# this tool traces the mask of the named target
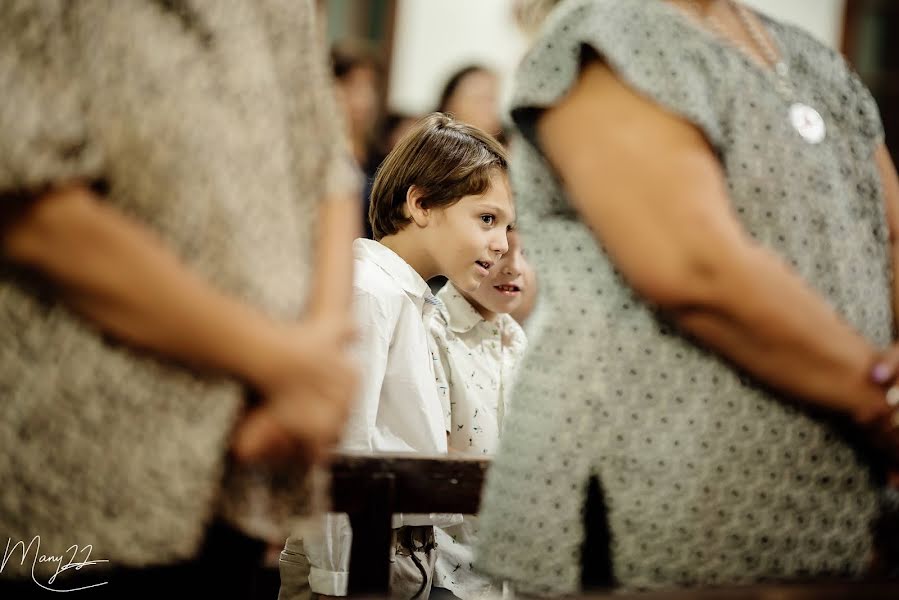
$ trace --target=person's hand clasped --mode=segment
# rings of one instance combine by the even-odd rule
[[[232,439],[232,451],[236,459],[243,462],[274,462],[299,458],[315,463],[326,459],[331,448],[338,442],[357,389],[358,379],[357,369],[350,357],[348,347],[355,331],[347,321],[333,318],[316,318],[307,320],[286,330],[279,344],[280,348],[259,389],[262,402],[249,410],[237,426]]]
[[[867,429],[874,436],[873,442],[887,451],[893,465],[895,474],[899,468],[899,345],[895,345],[884,351],[879,358],[871,373],[872,381],[884,388],[884,405],[877,415],[866,424]]]

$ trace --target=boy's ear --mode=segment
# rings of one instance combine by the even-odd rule
[[[431,215],[430,209],[423,207],[421,202],[424,195],[422,191],[419,187],[413,185],[408,188],[406,196],[405,209],[410,219],[419,227],[425,227],[429,222]]]

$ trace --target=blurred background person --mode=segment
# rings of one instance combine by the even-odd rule
[[[380,128],[380,133],[377,137],[379,154],[382,160],[395,147],[397,143],[419,120],[422,116],[396,112],[390,112],[385,117]]]
[[[495,72],[481,65],[469,65],[451,75],[442,89],[437,109],[440,112],[449,113],[459,120],[474,126],[492,135],[503,143],[504,139],[500,117],[500,99],[499,78]]]
[[[359,41],[343,41],[332,46],[331,61],[337,99],[342,113],[348,146],[365,176],[365,183],[362,189],[361,206],[365,238],[371,238],[371,227],[368,221],[369,195],[376,170],[383,156],[379,151],[379,145],[375,132],[380,120],[381,90],[381,69],[372,51],[366,48],[364,43]]]
[[[373,53],[365,48],[362,42],[343,41],[332,46],[331,53],[332,69],[335,81],[335,92],[345,123],[348,145],[358,164],[364,168],[368,166],[372,156],[373,136],[380,116],[381,78],[381,68]]]

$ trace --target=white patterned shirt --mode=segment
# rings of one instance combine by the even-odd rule
[[[485,320],[449,281],[437,295],[443,304],[430,324],[438,355],[436,373],[449,434],[449,444],[452,449],[468,454],[483,456],[495,453],[505,415],[508,411],[513,382],[527,345],[524,331],[510,315],[500,314],[492,321]],[[490,582],[472,572],[472,543],[476,535],[477,518],[466,516],[460,525],[435,529],[438,553],[433,585],[447,589],[463,600],[482,597],[492,591]]]
[[[362,369],[361,392],[350,417],[341,445],[342,451],[367,453],[390,452],[413,452],[433,455],[447,453],[447,437],[441,400],[434,382],[436,376],[427,324],[431,321],[438,302],[421,276],[397,254],[379,242],[358,238],[354,243],[354,311],[360,330],[358,354]],[[311,567],[309,578],[311,590],[317,594],[346,595],[351,536],[348,519],[345,514],[328,513],[315,525],[303,544]],[[393,527],[459,523],[459,515],[394,514]]]

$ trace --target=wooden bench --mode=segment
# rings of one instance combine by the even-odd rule
[[[337,456],[332,465],[332,506],[334,511],[349,513],[353,536],[351,551],[348,589],[349,595],[386,594],[388,590],[390,569],[389,558],[393,513],[451,513],[472,514],[478,512],[483,481],[490,461],[486,459],[461,457],[412,455],[342,455]]]
[[[388,597],[390,572],[389,555],[393,513],[451,513],[472,514],[478,512],[485,475],[490,463],[488,459],[413,455],[338,455],[332,465],[332,502],[335,511],[349,513],[353,533],[348,590],[350,596]],[[899,583],[818,583],[805,585],[763,585],[724,589],[686,590],[637,594],[587,594],[581,598],[596,600],[899,600]]]

